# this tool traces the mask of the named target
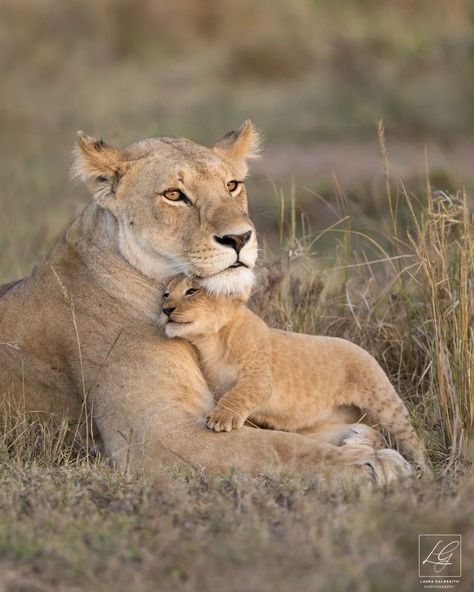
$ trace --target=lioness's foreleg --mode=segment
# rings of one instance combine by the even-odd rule
[[[254,474],[281,472],[312,475],[321,467],[330,467],[338,470],[344,467],[367,467],[373,474],[377,482],[382,483],[390,482],[401,476],[408,476],[411,472],[411,466],[394,450],[375,450],[368,446],[355,445],[338,447],[330,444],[318,442],[295,433],[251,428],[246,426],[228,433],[217,434],[204,429],[200,425],[186,430],[194,435],[185,442],[180,442],[180,446],[176,448],[176,443],[172,444],[176,453],[197,468],[215,471],[227,470],[232,467]]]

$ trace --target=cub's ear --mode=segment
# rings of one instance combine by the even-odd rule
[[[254,126],[250,120],[246,120],[238,130],[229,132],[214,146],[213,150],[222,158],[231,164],[239,174],[243,177],[248,173],[247,161],[258,158],[262,142],[261,136],[257,132]]]
[[[72,177],[79,179],[85,183],[93,194],[96,199],[100,202],[114,196],[117,190],[119,182],[125,171],[125,157],[121,150],[107,144],[102,140],[98,140],[79,131],[77,134],[77,144],[74,150],[74,160],[72,168]]]

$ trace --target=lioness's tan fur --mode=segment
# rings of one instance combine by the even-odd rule
[[[205,428],[205,418],[214,403],[192,347],[184,341],[168,339],[156,329],[158,299],[167,280],[180,271],[200,278],[209,290],[219,293],[237,293],[250,287],[257,251],[255,231],[247,212],[247,197],[243,182],[247,160],[258,146],[258,137],[250,121],[210,149],[183,138],[154,138],[120,149],[80,133],[75,156],[74,172],[91,190],[94,199],[29,276],[0,296],[0,386],[3,395],[36,414],[40,412],[71,418],[87,417],[95,438],[101,438],[107,457],[119,467],[142,467],[151,474],[157,465],[186,462],[212,471],[235,467],[253,473],[273,471],[316,472],[320,462],[342,467],[370,464],[380,481],[388,480],[407,467],[394,450],[377,452],[365,446],[335,447],[298,434],[244,427],[229,434],[215,434]],[[236,250],[216,239],[229,235],[238,236],[250,236],[238,254],[242,266],[236,267]]]
[[[163,295],[162,322],[169,337],[183,337],[197,348],[207,382],[218,400],[217,405],[207,416],[207,426],[217,432],[241,428],[246,421],[280,430],[313,432],[324,431],[335,444],[351,441],[347,434],[338,442],[339,428],[333,420],[336,409],[353,406],[358,408],[367,420],[386,429],[390,437],[420,465],[425,466],[423,449],[410,422],[407,409],[376,360],[366,351],[347,340],[322,336],[307,335],[272,329],[247,308],[242,298],[209,294],[195,281],[180,274],[168,284]],[[356,438],[362,433],[368,444],[377,443],[377,433],[363,424],[356,424]]]

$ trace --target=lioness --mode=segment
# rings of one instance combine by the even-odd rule
[[[198,281],[181,274],[171,280],[163,292],[161,321],[168,337],[181,337],[196,347],[205,378],[218,401],[216,406],[207,416],[206,426],[217,432],[241,428],[248,418],[254,423],[276,429],[291,431],[326,429],[329,441],[337,445],[352,440],[346,431],[341,440],[338,427],[332,434],[330,419],[335,409],[347,406],[358,407],[367,419],[385,428],[390,436],[421,466],[426,466],[423,449],[410,422],[407,409],[377,362],[367,351],[344,339],[307,335],[270,328],[246,306],[247,297],[214,295],[203,289]],[[371,446],[377,445],[379,434],[368,426],[358,423],[353,426],[354,432],[352,439]]]
[[[209,470],[223,470],[232,466],[248,472],[315,472],[321,462],[341,467],[369,465],[382,482],[409,471],[403,458],[394,451],[377,451],[364,446],[337,447],[299,434],[245,427],[229,434],[215,434],[205,428],[205,418],[215,404],[192,347],[183,340],[170,340],[155,330],[158,313],[156,303],[169,278],[182,271],[201,279],[206,288],[216,293],[239,293],[251,285],[257,253],[256,231],[248,216],[245,182],[248,160],[254,157],[260,140],[252,124],[248,121],[210,149],[183,138],[153,138],[120,149],[79,132],[73,172],[90,190],[94,199],[29,276],[0,295],[0,387],[4,395],[25,409],[75,420],[86,416],[89,431],[95,439],[101,438],[106,455],[118,467],[142,468],[152,474],[157,466],[187,463]]]

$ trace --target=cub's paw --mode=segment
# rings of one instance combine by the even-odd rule
[[[208,414],[206,421],[206,426],[210,429],[216,432],[220,432],[224,431],[229,432],[233,429],[238,429],[242,427],[247,416],[241,416],[236,412],[226,409],[216,408]]]

